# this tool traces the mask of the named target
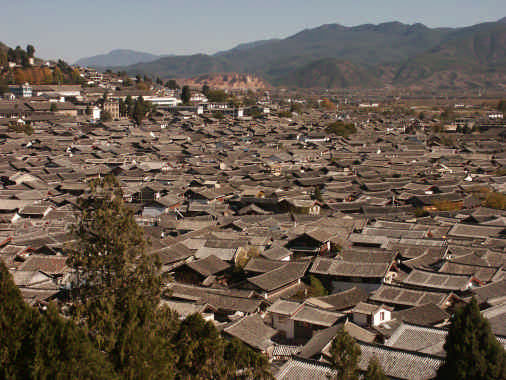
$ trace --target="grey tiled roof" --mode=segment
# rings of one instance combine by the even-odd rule
[[[425,291],[408,289],[399,286],[395,286],[384,284],[370,295],[369,299],[373,301],[392,305],[407,306],[417,306],[429,303],[433,303],[437,305],[443,305],[450,294],[450,292],[446,293]]]
[[[207,257],[200,260],[194,261],[187,264],[187,266],[204,276],[212,275],[225,270],[230,267],[230,265],[217,257],[213,255]]]
[[[405,350],[395,349],[387,347],[364,343],[359,343],[361,354],[359,364],[359,368],[364,371],[366,370],[369,362],[373,357],[377,358],[385,374],[391,378],[415,380],[430,379],[435,377],[437,370],[442,363],[442,359],[432,355],[417,353]]]
[[[269,259],[274,260],[280,260],[286,257],[291,255],[291,251],[277,244],[274,244],[268,249],[262,252],[261,255]]]
[[[450,315],[446,312],[436,305],[432,304],[427,304],[396,312],[393,313],[393,318],[396,318],[412,324],[428,326],[443,322],[443,321],[449,319]]]
[[[336,311],[348,309],[355,306],[358,303],[366,300],[368,295],[362,288],[358,287],[353,287],[344,291],[326,296],[318,297],[312,297],[307,299],[306,303],[323,309]]]
[[[282,345],[276,344],[273,349],[272,354],[273,357],[288,356],[294,355],[299,353],[300,352],[302,348],[301,346],[289,345]]]
[[[315,325],[321,326],[328,327],[332,326],[342,315],[342,314],[321,310],[307,305],[303,305],[292,317],[293,320],[300,322],[309,323]]]
[[[486,302],[491,303],[495,303],[497,299],[498,301],[502,300],[506,300],[506,279],[481,287],[473,289],[472,291],[474,295],[480,303]]]
[[[401,323],[399,327],[394,332],[390,338],[385,343],[386,346],[407,350],[421,352],[444,357],[445,353],[443,347],[446,339],[447,331],[442,329],[438,329],[413,325],[404,323]]]
[[[293,315],[301,306],[301,304],[297,302],[278,299],[266,310],[269,312],[284,315],[289,316]]]
[[[485,226],[475,225],[456,224],[449,232],[449,236],[467,238],[475,238],[484,239],[492,237],[498,237],[504,229],[504,227]]]
[[[252,347],[264,351],[269,347],[273,345],[271,338],[278,332],[265,324],[259,314],[253,314],[242,318],[238,321],[233,323],[224,329],[226,333],[237,338]]]
[[[449,291],[464,291],[469,287],[471,276],[467,275],[459,275],[437,272],[414,269],[407,277],[402,280],[403,284],[421,287],[422,288]]]
[[[332,259],[317,257],[314,262],[310,270],[311,273],[333,276],[352,277],[375,278],[382,278],[386,273],[390,266],[390,262],[381,262],[377,263],[344,261],[345,260]]]
[[[482,315],[487,318],[491,326],[493,333],[497,335],[506,336],[506,301],[502,302],[504,303],[498,305],[482,311]]]
[[[303,277],[309,265],[308,261],[303,262],[289,262],[281,267],[260,275],[248,279],[249,282],[261,289],[265,291],[270,291],[275,290],[293,282]]]
[[[335,376],[336,372],[329,365],[313,360],[294,358],[285,363],[275,375],[275,380],[306,380],[310,379],[319,380],[327,380]]]

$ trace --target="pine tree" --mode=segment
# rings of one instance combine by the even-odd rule
[[[171,371],[173,361],[168,340],[158,333],[158,308],[161,283],[156,258],[145,254],[146,243],[142,229],[135,222],[132,211],[124,206],[121,190],[115,177],[108,176],[92,183],[92,194],[83,206],[82,218],[75,231],[78,242],[70,254],[69,263],[76,271],[77,277],[73,287],[77,305],[75,315],[77,320],[84,320],[95,339],[98,348],[108,353],[119,372],[131,377],[144,378],[155,378],[164,376]]]
[[[370,359],[366,372],[363,379],[366,380],[386,380],[389,378],[384,374],[378,359],[374,357]]]
[[[7,65],[8,61],[7,51],[0,51],[0,66],[2,66]]]
[[[124,102],[121,98],[119,101],[119,112],[121,118],[127,114],[127,106],[126,102]]]
[[[134,103],[132,97],[129,95],[128,95],[125,100],[127,117],[128,116],[131,117],[133,117],[133,111]]]
[[[170,89],[175,90],[180,88],[176,81],[173,79],[171,79],[166,82],[165,86]]]
[[[271,379],[268,361],[263,355],[257,353],[236,339],[228,341],[222,338],[214,325],[210,322],[205,321],[199,314],[194,314],[187,317],[181,324],[173,339],[174,347],[179,356],[176,366],[178,372],[177,379],[231,379]]]
[[[190,86],[184,85],[186,86],[183,86],[181,94],[181,99],[184,105],[185,103],[185,105],[189,104],[191,96],[191,91],[189,87]]]
[[[28,57],[33,58],[35,54],[35,49],[33,45],[29,44],[28,46],[27,44],[26,50]]]
[[[503,100],[500,100],[497,106],[497,109],[502,112],[506,112],[506,101],[505,99],[501,99]]]
[[[63,319],[58,313],[54,305],[50,305],[46,313],[39,321],[39,327],[34,335],[35,356],[32,363],[32,377],[39,379],[65,378],[82,379],[111,379],[116,377],[111,363],[107,361],[106,356],[96,349],[82,328],[78,327],[73,321]]]
[[[50,305],[46,313],[42,314],[25,304],[5,265],[0,260],[0,327],[0,378],[17,379],[40,379],[63,378],[86,379],[111,379],[116,377],[111,364],[107,361],[105,356],[94,347],[84,330],[75,325],[72,321],[66,320],[60,316],[54,306]]]
[[[98,350],[105,352],[120,377],[130,379],[176,379],[205,378],[236,379],[248,376],[260,379],[270,377],[266,358],[238,342],[231,344],[221,337],[220,333],[212,323],[204,321],[200,315],[193,315],[180,322],[174,313],[165,307],[159,307],[161,282],[158,265],[154,257],[145,254],[146,243],[142,229],[136,224],[132,212],[123,203],[121,190],[115,177],[108,176],[91,183],[91,194],[82,205],[83,210],[81,220],[74,230],[78,242],[70,254],[69,263],[77,273],[73,288],[75,300],[74,318],[88,328]]]
[[[245,379],[271,379],[272,377],[267,359],[264,355],[257,353],[235,338],[234,338],[225,342],[224,355],[224,365],[227,378],[235,379],[238,378],[238,373],[242,374]]]
[[[451,324],[444,347],[447,354],[445,361],[436,374],[438,379],[459,380],[486,380],[497,380],[506,378],[506,352],[496,339],[491,330],[489,323],[481,314],[476,300],[473,298],[470,303],[458,309],[451,319]]]
[[[4,95],[4,94],[9,92],[9,88],[6,80],[0,79],[0,96]]]
[[[112,120],[112,117],[109,111],[102,111],[101,114],[100,118],[102,122],[108,122]]]
[[[133,109],[133,118],[139,126],[146,115],[147,109],[146,105],[142,96],[140,96],[135,102]]]
[[[216,378],[223,377],[223,366],[220,365],[223,357],[223,341],[219,339],[219,334],[212,323],[204,321],[199,314],[194,314],[187,317],[182,323],[177,333],[173,338],[173,342],[179,355],[179,359],[176,366],[182,373],[188,375],[192,378]]]
[[[26,357],[32,356],[26,351],[27,347],[23,344],[27,333],[26,329],[32,317],[23,302],[19,289],[15,286],[7,269],[0,259],[0,298],[2,301],[0,303],[0,378],[15,378],[19,375],[27,375],[28,368],[25,368],[22,364],[26,363]]]
[[[321,202],[323,200],[320,187],[319,186],[315,186],[313,194],[313,199],[317,200]]]
[[[343,327],[340,327],[332,343],[330,351],[331,356],[330,360],[332,367],[337,371],[335,378],[341,380],[358,380],[359,376],[359,372],[358,363],[361,351],[360,348],[354,339],[345,331]]]
[[[202,92],[207,98],[210,92],[210,88],[208,84],[206,82],[202,87]]]

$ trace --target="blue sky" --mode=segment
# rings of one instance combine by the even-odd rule
[[[63,58],[70,62],[82,57],[104,53],[116,48],[126,48],[160,54],[177,54],[210,53],[228,49],[240,43],[270,38],[287,37],[303,29],[315,27],[327,23],[338,23],[348,26],[397,20],[406,23],[421,22],[431,27],[446,26],[465,26],[487,21],[494,21],[506,16],[506,1],[502,0],[354,0],[350,1],[332,0],[209,0],[174,1],[170,0],[44,0],[0,0],[1,17],[0,28],[0,40],[10,46],[32,44],[36,47],[38,56],[45,58]]]

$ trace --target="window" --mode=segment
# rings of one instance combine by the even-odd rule
[[[380,312],[380,321],[383,321],[385,318],[385,314],[382,310],[382,312]]]

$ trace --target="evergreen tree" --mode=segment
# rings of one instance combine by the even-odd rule
[[[315,186],[313,194],[313,199],[317,200],[321,202],[323,200],[320,187],[319,186]]]
[[[497,108],[499,111],[504,112],[506,113],[506,101],[505,99],[501,99],[503,100],[499,101]]]
[[[175,89],[179,89],[179,85],[177,83],[174,79],[170,79],[172,80],[168,80],[165,86],[170,89],[177,90]]]
[[[210,92],[210,88],[208,84],[206,83],[205,83],[202,88],[202,92],[207,98]]]
[[[75,269],[77,277],[73,287],[77,305],[74,311],[76,320],[85,322],[93,337],[98,348],[108,353],[110,359],[120,373],[128,378],[153,378],[167,377],[172,371],[173,359],[168,339],[159,332],[159,310],[160,280],[156,258],[145,254],[146,243],[142,229],[135,222],[132,211],[124,206],[118,182],[114,177],[108,176],[92,183],[92,195],[83,205],[82,219],[74,230],[78,241],[69,258],[69,264]]]
[[[199,314],[194,314],[187,317],[182,323],[177,333],[173,338],[173,342],[179,355],[179,359],[176,366],[183,376],[179,376],[176,378],[184,378],[189,375],[192,378],[219,378],[223,376],[223,366],[220,365],[223,357],[223,341],[219,339],[219,334],[212,323],[204,321]]]
[[[178,372],[176,379],[185,379],[189,378],[196,379],[239,379],[243,378],[268,379],[272,378],[267,360],[264,356],[255,352],[236,339],[228,341],[222,338],[214,325],[210,322],[204,321],[200,314],[194,314],[187,317],[181,324],[179,329],[173,338],[174,347],[179,356],[176,366]]]
[[[132,97],[129,95],[128,95],[125,100],[126,108],[126,113],[129,117],[133,117],[133,111],[134,103]]]
[[[5,265],[0,260],[0,327],[0,378],[15,379],[51,379],[55,378],[92,379],[111,379],[116,377],[111,365],[103,354],[96,349],[84,331],[72,322],[61,317],[54,306],[50,305],[46,313],[42,314],[25,304]]]
[[[36,330],[34,343],[35,355],[32,365],[32,378],[43,379],[67,378],[80,379],[111,379],[116,377],[111,364],[106,359],[105,355],[96,349],[82,328],[78,327],[72,320],[65,320],[58,313],[54,305],[50,305],[46,314],[38,323],[40,327]]]
[[[120,116],[125,116],[127,113],[127,106],[126,102],[124,102],[121,98],[119,101],[119,112]]]
[[[0,298],[2,301],[0,303],[0,378],[15,378],[28,376],[28,369],[25,365],[31,355],[28,350],[25,340],[27,333],[27,328],[33,318],[29,311],[24,304],[19,289],[15,286],[7,269],[0,259]]]
[[[97,348],[107,353],[117,372],[126,379],[193,378],[211,378],[238,379],[238,373],[260,375],[255,378],[268,377],[267,359],[241,344],[230,347],[212,323],[204,321],[200,315],[189,316],[181,324],[169,309],[159,307],[161,282],[156,261],[144,253],[146,244],[142,230],[135,222],[132,211],[124,206],[121,191],[115,177],[109,176],[92,183],[92,194],[83,205],[83,215],[75,231],[79,243],[71,253],[69,263],[78,273],[74,286],[77,306],[74,311],[76,320],[83,321],[93,337]]]
[[[0,79],[0,96],[4,95],[4,94],[9,92],[10,91],[6,80]]]
[[[445,361],[438,371],[436,379],[461,380],[486,380],[497,380],[506,378],[506,353],[503,347],[496,339],[492,332],[488,321],[481,315],[477,301],[473,298],[470,303],[458,309],[452,317],[451,324],[444,347],[447,354]]]
[[[332,367],[337,371],[335,378],[341,380],[359,380],[359,374],[358,363],[361,351],[355,340],[345,331],[343,327],[340,327],[332,343],[330,351],[331,356],[330,360]]]
[[[364,376],[364,380],[388,380],[388,377],[384,374],[380,364],[377,358],[375,357],[374,357],[370,359],[366,372]]]
[[[133,109],[133,118],[139,126],[142,122],[146,114],[147,110],[147,109],[146,105],[142,96],[140,96],[135,102]]]
[[[190,86],[184,85],[186,86],[183,86],[181,94],[181,99],[184,105],[185,103],[185,105],[189,104],[191,96],[191,91],[189,87]]]
[[[14,51],[15,61],[18,64],[23,64],[26,60],[26,52],[19,46],[17,46]]]
[[[0,66],[2,66],[7,65],[8,61],[7,51],[0,51]]]
[[[28,45],[27,46],[26,50],[28,57],[33,58],[35,53],[35,49],[32,44],[31,46],[30,44]]]
[[[103,122],[108,122],[112,120],[112,116],[111,116],[110,112],[106,111],[102,111],[101,113],[100,120]]]
[[[7,52],[7,57],[9,62],[15,62],[15,54],[13,49],[11,48],[9,48]]]
[[[246,379],[271,379],[272,377],[267,359],[265,356],[257,353],[235,338],[234,338],[229,341],[225,341],[224,356],[225,367],[228,378],[234,379],[239,378],[238,374],[240,373]]]

